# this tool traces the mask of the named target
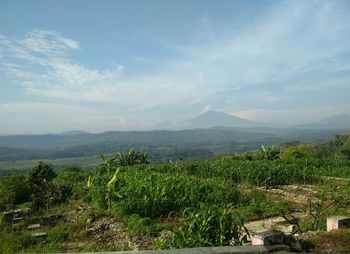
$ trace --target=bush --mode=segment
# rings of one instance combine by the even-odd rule
[[[37,166],[33,167],[29,174],[29,178],[28,178],[31,189],[34,206],[39,207],[43,206],[44,204],[49,205],[49,203],[53,189],[53,186],[52,181],[57,175],[54,171],[49,165],[44,163],[45,162],[40,161]]]
[[[133,214],[128,218],[127,223],[129,232],[134,234],[143,235],[149,234],[152,232],[151,221],[149,218],[143,218],[139,215],[137,214]]]
[[[86,180],[89,172],[81,170],[80,168],[75,167],[67,168],[56,177],[53,181],[56,191],[55,196],[56,202],[64,202],[68,200],[72,195],[74,199],[79,199],[85,196],[86,191],[85,186]]]
[[[18,175],[16,171],[12,171],[12,173],[8,176],[0,177],[0,211],[7,209],[13,209],[17,205],[26,202],[30,200],[30,195],[31,191],[26,177],[24,176]]]
[[[284,147],[281,149],[281,153],[280,155],[281,159],[286,160],[306,159],[315,159],[316,157],[315,147],[312,145],[308,145],[302,144],[304,145],[294,146],[288,146]]]

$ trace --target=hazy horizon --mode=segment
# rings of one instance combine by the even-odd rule
[[[180,1],[17,1],[0,1],[0,135],[50,133],[72,130],[99,132],[115,130],[141,130],[165,121],[177,122],[192,118],[207,110],[221,111],[254,121],[285,125],[295,125],[313,123],[331,116],[350,113],[350,2],[345,0],[325,1],[206,1],[202,0]]]

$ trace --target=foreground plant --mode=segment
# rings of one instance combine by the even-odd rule
[[[112,195],[113,189],[117,180],[118,180],[120,173],[120,168],[118,167],[115,172],[114,174],[108,183],[106,184],[107,188],[107,197],[106,195],[108,210],[112,209],[111,208],[112,202]]]
[[[138,152],[133,149],[131,149],[126,153],[119,153],[117,154],[118,164],[121,166],[128,166],[138,164],[149,164],[148,157],[147,153],[142,153]]]
[[[192,210],[188,209],[183,212],[183,219],[180,221],[181,225],[179,228],[174,230],[169,244],[171,248],[186,248],[191,247],[214,246],[243,245],[249,235],[248,229],[244,227],[244,220],[236,213],[231,209],[233,208],[229,206],[225,208],[213,207],[203,207],[198,210]]]

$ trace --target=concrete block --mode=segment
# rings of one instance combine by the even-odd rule
[[[16,224],[21,222],[23,219],[22,217],[17,217],[12,219],[12,224]]]
[[[257,233],[253,235],[251,239],[252,241],[252,245],[266,245],[279,244],[283,244],[284,238],[284,233],[276,230],[269,230],[271,231],[266,231]]]
[[[23,216],[23,215],[27,216],[31,211],[31,209],[29,208],[26,208],[22,209],[17,209],[3,212],[4,216],[4,218],[5,222],[10,223],[12,222],[14,218],[18,218]]]
[[[296,225],[286,224],[275,224],[277,225],[273,225],[272,228],[274,230],[280,231],[284,233],[285,234],[291,234],[297,230],[297,226]]]
[[[350,217],[342,216],[332,216],[327,218],[327,231],[329,231],[343,227],[350,227]]]
[[[30,230],[36,229],[41,227],[41,225],[39,224],[31,224],[27,226],[27,229]]]
[[[47,233],[45,232],[38,232],[30,234],[33,236],[31,237],[38,238],[43,238],[47,236]]]

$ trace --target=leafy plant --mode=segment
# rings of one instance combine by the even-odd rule
[[[149,162],[147,153],[141,153],[137,152],[133,149],[131,149],[126,153],[118,153],[117,157],[118,163],[121,166],[128,166],[138,164],[148,164]]]
[[[53,186],[52,181],[57,175],[54,171],[52,167],[42,161],[40,161],[37,166],[33,167],[29,174],[28,180],[31,188],[34,205],[39,207],[44,205],[49,206],[52,195]]]
[[[182,214],[181,225],[179,228],[174,230],[170,244],[170,247],[175,248],[183,248],[205,246],[241,245],[246,241],[249,234],[248,230],[244,226],[244,221],[237,213],[233,212],[232,207],[218,208],[220,207],[202,207],[197,210],[186,209]]]
[[[0,180],[0,210],[11,209],[17,205],[26,202],[30,200],[30,194],[31,192],[27,178],[25,176],[19,175],[17,173],[14,169],[9,176],[1,177]]]
[[[128,229],[129,232],[134,234],[143,235],[150,234],[152,230],[151,222],[150,218],[147,217],[143,218],[140,215],[136,214],[132,214],[132,215],[128,217],[127,223]]]
[[[118,167],[110,180],[106,185],[107,187],[107,194],[106,198],[108,203],[108,210],[111,210],[112,202],[112,192],[116,182],[118,180],[120,173],[120,168]]]
[[[102,159],[103,163],[98,166],[101,168],[101,169],[106,171],[107,175],[110,175],[113,168],[117,165],[115,161],[116,161],[117,157],[117,155],[109,157],[108,157],[101,153],[99,153],[100,158]]]
[[[154,218],[160,216],[166,217],[171,212],[176,211],[180,211],[188,207],[199,207],[200,203],[223,205],[230,203],[238,204],[240,201],[240,194],[236,187],[229,182],[221,179],[205,179],[193,176],[187,176],[179,173],[175,175],[153,172],[150,170],[139,170],[135,169],[129,169],[123,176],[120,183],[119,195],[123,197],[115,204],[124,209],[127,213],[131,214],[136,212],[143,216]]]

